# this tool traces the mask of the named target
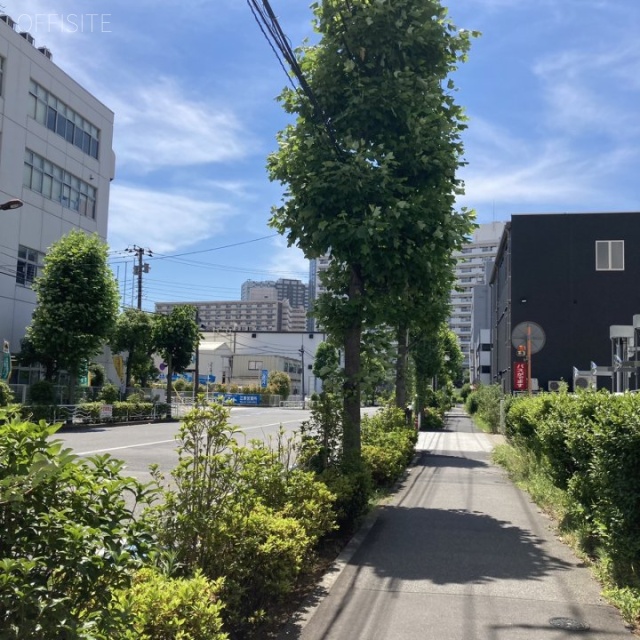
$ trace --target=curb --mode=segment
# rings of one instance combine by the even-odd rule
[[[298,637],[315,613],[352,558],[363,543],[378,519],[383,509],[394,502],[397,493],[403,489],[402,485],[408,478],[412,469],[417,463],[422,455],[422,451],[416,451],[414,456],[402,475],[392,488],[388,498],[377,504],[366,517],[357,531],[325,572],[321,579],[305,599],[289,621],[278,631],[276,636],[277,640],[286,640]]]

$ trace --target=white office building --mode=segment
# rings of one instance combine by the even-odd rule
[[[0,210],[0,339],[9,343],[11,351],[18,352],[37,300],[31,286],[41,267],[48,248],[72,229],[78,228],[107,239],[109,188],[115,169],[115,157],[112,147],[114,114],[54,63],[50,50],[38,45],[28,32],[18,33],[14,21],[3,14],[0,18],[0,205],[12,199],[22,200],[23,207],[13,210]]]
[[[493,222],[480,225],[474,232],[465,247],[459,252],[454,253],[456,279],[455,285],[450,297],[451,311],[449,326],[457,336],[464,358],[463,367],[469,368],[471,363],[470,357],[473,329],[473,288],[478,285],[485,284],[486,263],[494,261],[505,224],[504,222]]]

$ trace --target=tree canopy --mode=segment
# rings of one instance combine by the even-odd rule
[[[285,185],[284,202],[274,210],[270,223],[311,258],[330,253],[333,259],[329,281],[329,299],[322,307],[323,323],[344,342],[345,358],[344,406],[345,410],[344,451],[360,455],[360,358],[361,336],[365,322],[375,326],[389,321],[393,297],[415,296],[425,282],[435,289],[444,286],[440,279],[443,265],[471,228],[471,212],[454,210],[455,198],[463,189],[456,173],[463,161],[460,134],[465,127],[463,111],[453,100],[454,85],[450,75],[466,57],[472,34],[455,28],[438,0],[351,1],[327,0],[313,4],[315,28],[320,35],[320,43],[299,49],[299,64],[309,90],[285,89],[280,97],[286,111],[298,117],[278,135],[279,149],[268,158],[269,176]]]
[[[79,230],[73,230],[53,245],[45,257],[43,271],[33,284],[38,299],[31,323],[27,331],[27,343],[35,354],[40,354],[47,363],[55,362],[56,369],[67,369],[73,382],[83,364],[100,351],[112,328],[117,313],[119,296],[116,281],[107,263],[107,247],[97,234],[89,235]],[[48,372],[54,371],[52,367],[48,367]]]
[[[110,346],[114,352],[127,352],[125,384],[127,388],[131,386],[131,377],[135,374],[141,384],[145,381],[149,373],[152,353],[154,349],[153,334],[154,317],[144,311],[132,308],[127,308],[118,316],[112,333],[110,337]]]
[[[181,373],[190,365],[199,339],[199,330],[196,320],[196,308],[191,305],[181,305],[173,308],[169,315],[157,315],[153,329],[153,341],[157,350],[167,363],[167,403],[171,403],[171,389],[173,373]]]

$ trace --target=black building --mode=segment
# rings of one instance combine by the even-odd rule
[[[612,363],[611,325],[631,325],[635,314],[640,314],[640,212],[630,213],[595,213],[514,215],[504,231],[491,278],[492,333],[493,339],[492,374],[494,380],[502,382],[505,392],[513,391],[517,357],[514,330],[522,336],[522,328],[530,326],[529,335],[538,333],[537,326],[543,330],[544,346],[531,356],[531,377],[538,380],[539,389],[549,389],[549,382],[563,380],[572,385],[574,367],[581,371],[590,371],[592,362],[597,363],[599,372]],[[611,387],[611,378],[597,376],[597,386]],[[534,343],[539,336],[532,335]]]

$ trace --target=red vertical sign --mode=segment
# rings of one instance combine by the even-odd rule
[[[516,361],[514,364],[514,376],[513,385],[515,391],[527,391],[527,366],[525,361]]]

